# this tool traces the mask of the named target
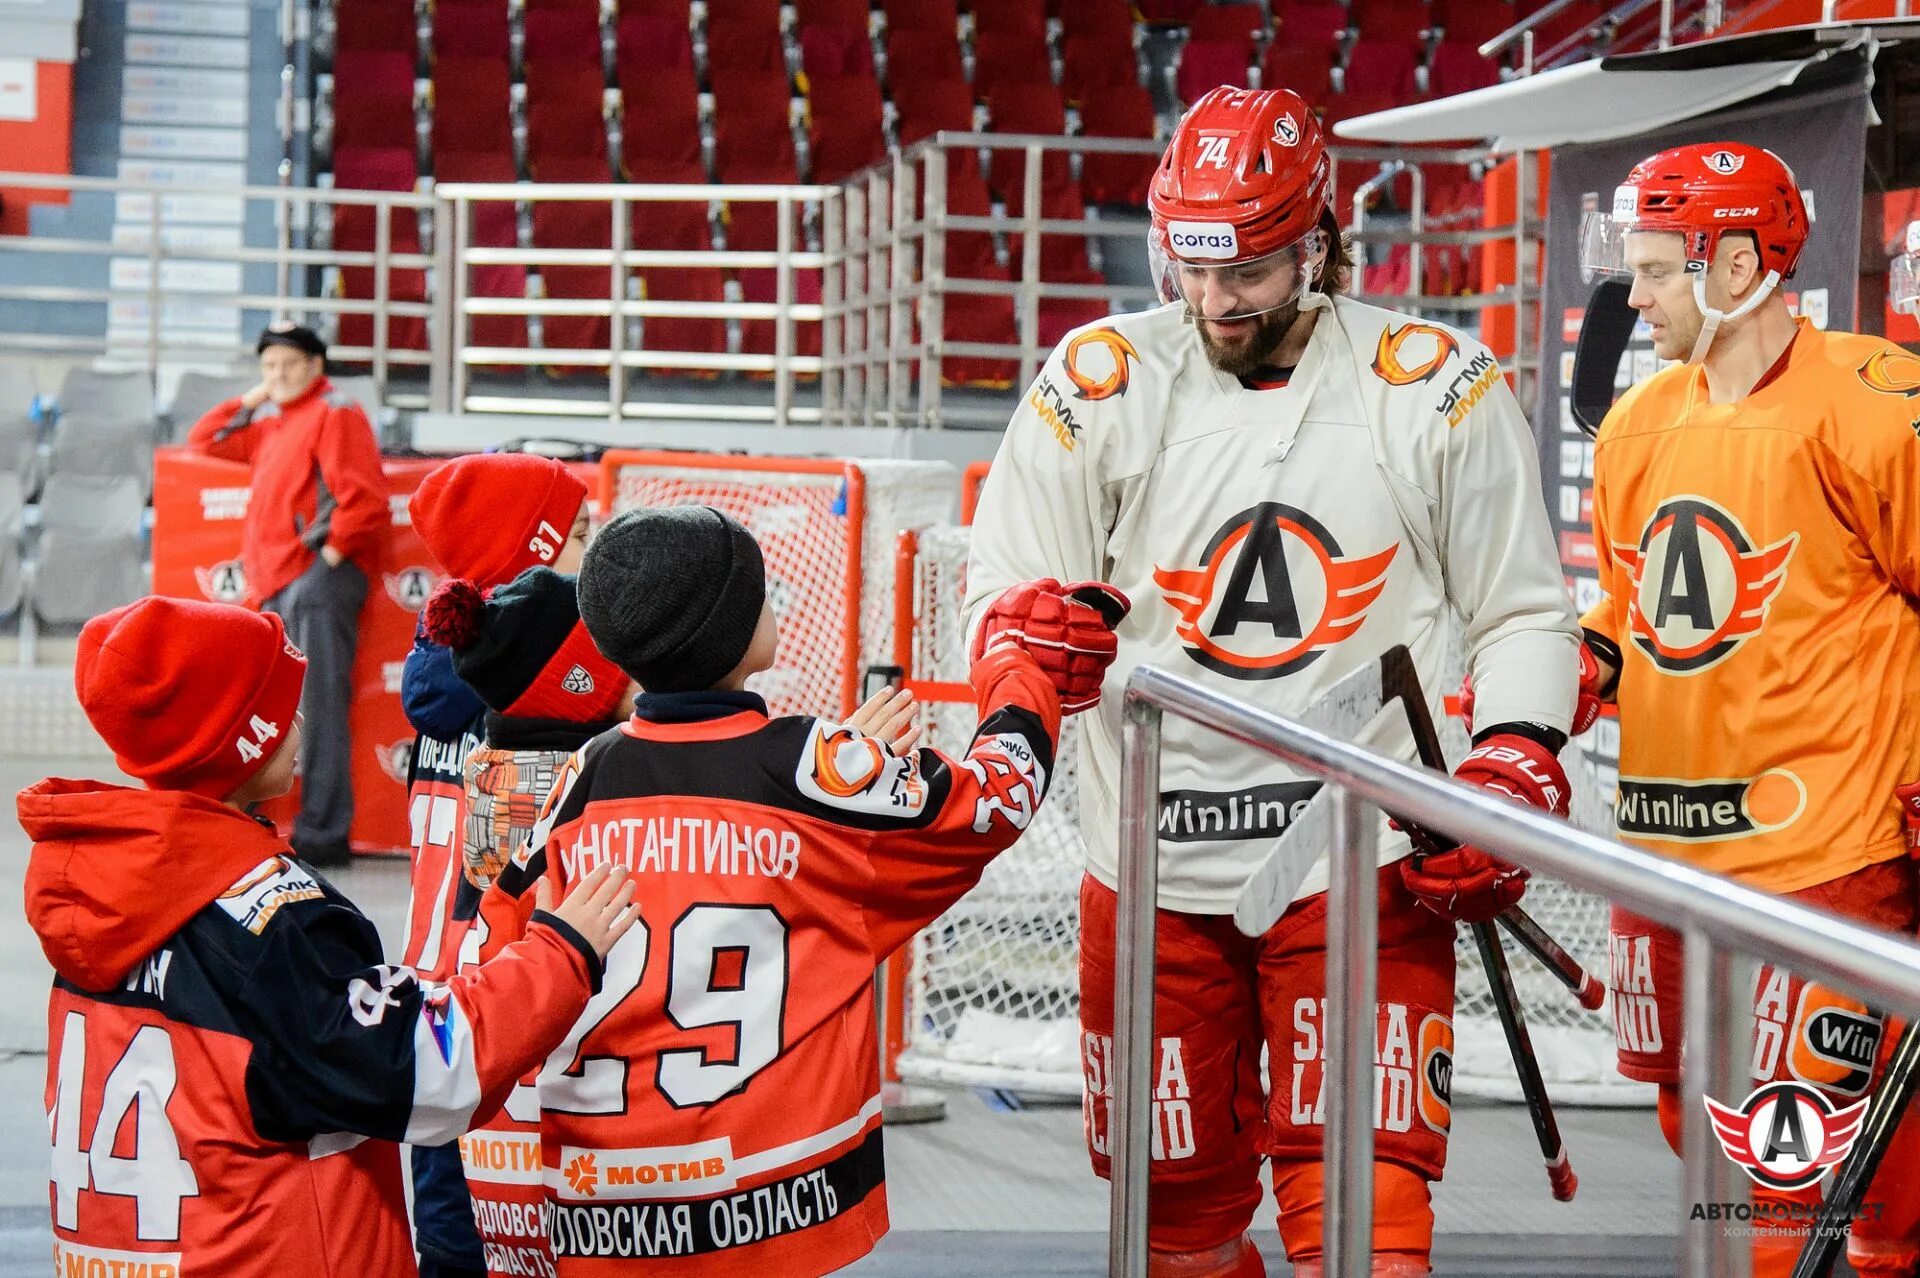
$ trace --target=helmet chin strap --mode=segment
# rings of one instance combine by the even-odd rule
[[[1694,300],[1703,317],[1702,327],[1687,361],[1690,366],[1702,363],[1719,328],[1724,322],[1741,318],[1755,310],[1777,287],[1781,278],[1779,272],[1770,270],[1760,285],[1748,299],[1730,312],[1723,312],[1706,304],[1705,271],[1698,273],[1693,282]]]

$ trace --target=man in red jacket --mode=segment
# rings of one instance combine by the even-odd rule
[[[282,616],[292,640],[307,654],[309,668],[301,710],[307,724],[300,752],[302,798],[291,841],[303,859],[320,867],[346,864],[353,809],[348,714],[358,618],[390,515],[377,444],[362,407],[336,391],[326,376],[326,344],[308,328],[278,322],[263,332],[257,344],[262,381],[247,393],[214,407],[191,428],[188,444],[215,457],[251,464],[253,475],[241,556],[251,603]]]

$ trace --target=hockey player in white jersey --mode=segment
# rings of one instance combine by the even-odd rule
[[[1080,798],[1091,860],[1082,888],[1080,979],[1088,1141],[1097,1172],[1107,1175],[1121,689],[1132,667],[1148,662],[1283,713],[1308,707],[1333,682],[1397,643],[1409,644],[1428,689],[1441,688],[1450,630],[1461,626],[1477,696],[1478,736],[1455,776],[1564,815],[1569,788],[1557,759],[1575,703],[1578,633],[1547,521],[1530,430],[1491,353],[1464,333],[1339,297],[1347,278],[1320,125],[1293,93],[1216,88],[1183,118],[1152,185],[1150,250],[1165,306],[1078,329],[1051,355],[1011,422],[974,520],[968,608],[974,626],[999,593],[1034,578],[1105,580],[1133,599],[1100,707],[1087,716]],[[1240,887],[1317,784],[1263,755],[1172,718],[1164,724],[1150,1236],[1155,1276],[1242,1278],[1265,1271],[1245,1233],[1259,1204],[1261,1163],[1270,1158],[1283,1238],[1296,1275],[1321,1274],[1325,861],[1284,917],[1258,941],[1240,936],[1230,919]],[[1521,897],[1526,875],[1469,846],[1412,867],[1404,835],[1384,831],[1381,848],[1374,1274],[1428,1274],[1432,1226],[1429,1184],[1443,1173],[1449,1118],[1454,919],[1483,919]],[[1402,716],[1382,716],[1366,744],[1410,761],[1415,751]],[[1261,1046],[1270,1050],[1270,1095],[1261,1091]]]

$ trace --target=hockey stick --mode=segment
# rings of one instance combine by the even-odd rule
[[[1833,1179],[1811,1232],[1792,1271],[1792,1278],[1828,1278],[1843,1247],[1849,1222],[1853,1219],[1900,1123],[1920,1087],[1920,1034],[1911,1022],[1903,1030],[1864,1117],[1859,1139]]]
[[[1421,744],[1423,761],[1442,757],[1411,654],[1402,644],[1343,677],[1317,701],[1296,716],[1296,722],[1315,731],[1351,739],[1377,715],[1389,699],[1399,698],[1406,704],[1410,722],[1417,737],[1423,721],[1429,740]],[[1266,859],[1244,885],[1235,909],[1235,924],[1244,935],[1258,937],[1270,929],[1292,902],[1307,874],[1326,847],[1330,833],[1330,800],[1324,789],[1288,824]],[[1604,1001],[1604,985],[1589,974],[1518,905],[1500,915],[1502,925],[1588,1008],[1595,1009]],[[1419,720],[1413,718],[1416,703],[1420,707]]]
[[[1621,359],[1627,348],[1639,316],[1627,303],[1631,287],[1623,280],[1608,278],[1596,285],[1585,309],[1575,353],[1570,390],[1570,407],[1573,417],[1589,436],[1596,436],[1604,418],[1614,402],[1616,380]]]
[[[1570,1201],[1577,1191],[1578,1178],[1571,1167],[1531,1041],[1499,937],[1490,921],[1470,925],[1487,974],[1491,996],[1511,1053],[1547,1171],[1551,1193],[1557,1201]],[[1383,656],[1383,692],[1402,700],[1422,765],[1444,773],[1447,765],[1408,649],[1401,645]],[[1442,852],[1459,845],[1402,821],[1415,845],[1415,858]]]

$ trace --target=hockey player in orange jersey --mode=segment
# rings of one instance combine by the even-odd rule
[[[1902,933],[1916,926],[1915,881],[1896,791],[1920,777],[1920,359],[1876,337],[1824,332],[1790,313],[1781,291],[1810,233],[1811,211],[1786,164],[1766,150],[1733,142],[1680,147],[1642,161],[1582,231],[1583,266],[1631,276],[1630,302],[1651,330],[1657,355],[1680,362],[1627,392],[1605,419],[1595,444],[1593,521],[1603,599],[1585,617],[1584,692],[1617,701],[1620,719],[1618,821],[1621,837],[1754,885]],[[1847,1104],[1865,1094],[1893,1036],[1875,1011],[1766,965],[1756,983],[1753,1082],[1798,1079]],[[1614,909],[1611,978],[1621,1072],[1659,1085],[1661,1127],[1679,1149],[1681,939],[1668,929]],[[1911,1275],[1920,1256],[1920,1214],[1910,1157],[1895,1149],[1866,1198],[1883,1206],[1855,1222],[1849,1261],[1862,1275]],[[1811,1214],[1755,1238],[1755,1278],[1789,1274]],[[1818,1202],[1818,1186],[1792,1193],[1755,1186],[1755,1202]],[[1836,1041],[1834,1023],[1865,1028]],[[1912,1123],[1896,1139],[1914,1149]]]

